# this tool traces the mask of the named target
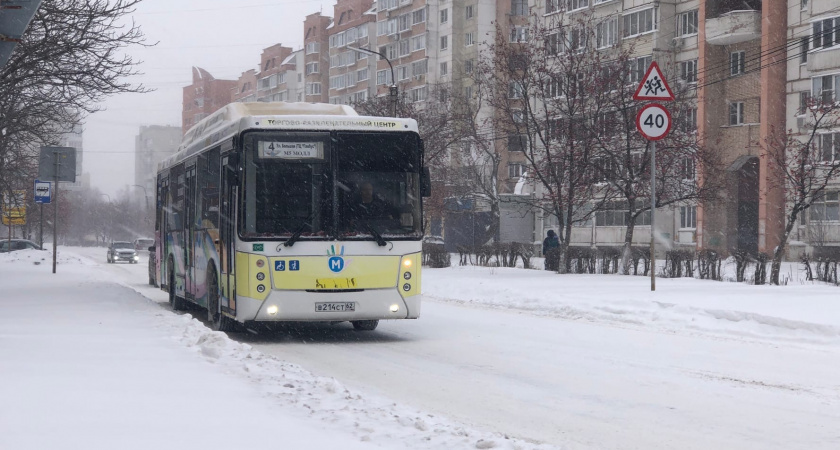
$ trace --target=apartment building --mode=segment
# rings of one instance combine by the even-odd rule
[[[256,75],[257,80],[256,87],[257,91],[256,96],[256,101],[262,102],[279,101],[288,101],[288,91],[284,87],[285,79],[287,71],[283,64],[289,57],[293,53],[291,48],[282,46],[282,44],[277,44],[263,50],[260,63],[260,71]]]
[[[814,129],[807,111],[810,100],[828,102],[837,101],[840,90],[840,4],[831,0],[790,0],[787,6],[787,60],[785,66],[787,76],[786,95],[786,129],[802,134],[798,139],[805,140]],[[829,186],[824,197],[803,213],[793,231],[789,245],[789,259],[796,259],[804,253],[819,254],[828,247],[836,250],[840,243],[840,180]],[[818,129],[815,144],[825,161],[835,163],[840,157],[840,129],[829,126]]]
[[[375,44],[379,53],[386,56],[387,60],[378,59],[375,80],[376,95],[388,95],[390,84],[397,83],[400,93],[406,96],[408,102],[424,102],[429,92],[430,62],[427,55],[430,50],[435,48],[445,52],[449,47],[448,37],[442,35],[432,42],[434,37],[427,34],[428,11],[426,0],[378,0],[372,13],[376,13],[376,27]]]
[[[192,84],[183,88],[182,123],[181,132],[185,132],[199,121],[217,110],[231,101],[231,91],[236,84],[236,80],[226,80],[216,79],[207,71],[201,68],[192,67]]]
[[[330,62],[328,47],[329,38],[328,29],[332,22],[332,18],[323,15],[319,12],[307,16],[304,21],[304,61],[305,67],[304,78],[305,82],[304,101],[309,102],[328,102],[327,84],[329,79],[329,73],[328,66]]]
[[[725,184],[720,201],[697,205],[688,203],[656,210],[656,231],[671,248],[682,246],[713,249],[728,254],[737,250],[770,253],[777,243],[784,212],[783,190],[771,178],[767,141],[775,139],[788,124],[786,103],[799,102],[797,94],[785,94],[786,69],[784,64],[769,64],[772,59],[784,59],[785,35],[789,2],[766,2],[746,0],[677,0],[670,2],[647,0],[538,0],[530,5],[549,19],[554,14],[567,25],[579,14],[590,14],[596,27],[595,46],[616,45],[632,50],[629,72],[630,81],[639,82],[651,61],[658,61],[672,87],[696,89],[696,110],[680,111],[681,122],[674,125],[695,129],[703,144],[714,148],[723,158]],[[603,222],[597,218],[585,226],[575,228],[572,243],[580,245],[618,245],[623,242],[625,226],[618,220]],[[643,245],[650,241],[649,222],[643,219],[636,227],[633,243]],[[537,227],[540,236],[545,236],[545,229],[558,227],[557,220],[547,216]],[[516,158],[510,157],[507,164],[517,164]]]
[[[182,128],[174,126],[168,126],[152,125],[150,126],[141,126],[135,139],[134,168],[134,184],[143,187],[145,191],[136,190],[135,197],[148,202],[150,198],[154,198],[156,186],[155,180],[158,163],[176,152],[182,137]],[[149,197],[143,200],[144,196]]]
[[[364,49],[376,51],[376,15],[372,10],[375,0],[338,0],[334,7],[335,20],[328,30],[329,78],[328,95],[330,104],[349,104],[366,101],[368,97],[376,92],[375,86],[378,56],[352,49]]]

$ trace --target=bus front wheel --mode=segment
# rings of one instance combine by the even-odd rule
[[[353,326],[356,330],[365,331],[371,331],[376,329],[379,323],[379,320],[362,320],[358,321],[353,321],[351,322]]]
[[[227,332],[231,332],[237,329],[235,321],[222,313],[219,303],[219,298],[218,279],[215,269],[211,269],[208,273],[207,278],[208,302],[207,306],[208,316],[208,321],[211,322],[213,329],[217,331]]]
[[[186,309],[185,299],[180,298],[176,295],[175,282],[175,276],[174,271],[173,262],[170,258],[168,269],[169,267],[169,283],[168,288],[169,298],[169,302],[173,310],[178,311],[182,311]]]

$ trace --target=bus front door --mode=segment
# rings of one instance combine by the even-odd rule
[[[220,304],[222,311],[235,315],[235,246],[236,205],[237,181],[237,164],[235,155],[222,157],[222,175],[220,195],[220,203],[219,232],[220,238],[219,247],[220,269]]]
[[[196,169],[194,163],[191,167],[186,167],[186,173],[185,196],[184,245],[183,249],[185,265],[185,298],[190,301],[195,302],[197,291],[195,272],[194,251],[195,207],[196,175]]]

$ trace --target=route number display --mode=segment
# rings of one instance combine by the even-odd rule
[[[648,140],[655,141],[664,138],[670,130],[671,126],[671,117],[669,111],[663,106],[655,103],[644,106],[637,115],[636,120],[637,130]]]

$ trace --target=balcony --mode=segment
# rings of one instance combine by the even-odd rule
[[[714,45],[730,45],[748,41],[760,38],[761,34],[761,11],[751,10],[737,10],[724,13],[714,18],[707,19],[705,24],[706,28],[705,33],[707,43]]]

